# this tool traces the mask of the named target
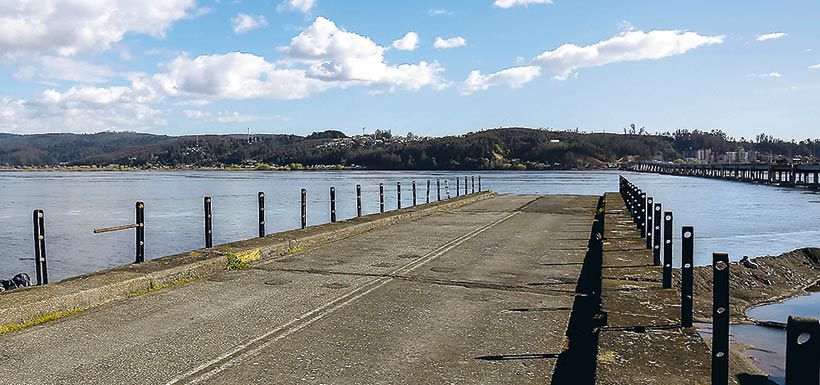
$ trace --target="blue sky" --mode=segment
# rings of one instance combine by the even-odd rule
[[[820,2],[706,1],[669,2],[649,1],[497,0],[430,1],[230,0],[46,0],[35,3],[12,0],[0,4],[0,132],[26,133],[128,130],[176,135],[210,133],[306,133],[335,128],[350,134],[387,128],[399,133],[439,136],[501,126],[548,127],[617,132],[633,122],[655,133],[680,129],[721,129],[736,137],[750,137],[763,132],[790,139],[820,137]]]

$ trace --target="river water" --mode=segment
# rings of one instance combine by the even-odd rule
[[[252,237],[257,233],[257,191],[266,192],[267,232],[275,232],[298,228],[300,221],[299,195],[302,188],[308,189],[308,225],[329,222],[329,187],[335,186],[337,193],[337,215],[340,220],[355,216],[355,184],[362,184],[364,213],[378,212],[378,184],[385,183],[386,210],[396,209],[396,182],[402,182],[403,207],[412,204],[411,181],[418,181],[419,203],[425,199],[426,180],[433,180],[431,198],[435,200],[435,179],[441,179],[443,196],[445,180],[449,182],[451,195],[455,195],[455,179],[460,176],[463,189],[463,173],[346,171],[334,172],[225,172],[177,171],[169,172],[0,172],[0,277],[8,277],[19,272],[33,273],[32,209],[45,209],[48,262],[51,281],[129,263],[134,259],[134,230],[94,235],[92,229],[134,222],[134,201],[143,200],[146,206],[146,258],[150,259],[203,247],[203,196],[213,197],[214,244],[220,244]],[[696,264],[709,264],[712,251],[728,252],[734,260],[743,256],[774,255],[801,247],[820,246],[820,194],[801,190],[716,180],[649,174],[625,173],[627,177],[675,213],[675,237],[680,238],[680,225],[694,225],[696,234]],[[619,173],[615,171],[483,172],[482,186],[501,193],[526,194],[599,194],[617,190]]]

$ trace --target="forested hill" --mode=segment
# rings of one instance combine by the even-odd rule
[[[516,128],[499,128],[456,136],[429,138],[392,136],[388,131],[378,131],[372,135],[349,137],[338,131],[323,131],[306,136],[288,135],[206,135],[177,137],[134,133],[63,134],[22,135],[0,134],[0,166],[11,167],[36,166],[101,166],[118,165],[141,168],[162,167],[186,168],[227,167],[239,166],[265,168],[284,165],[325,166],[357,166],[372,169],[564,169],[602,167],[625,156],[636,155],[647,158],[676,160],[685,149],[690,151],[702,143],[729,149],[739,145],[721,133],[687,132],[666,135],[587,133]]]

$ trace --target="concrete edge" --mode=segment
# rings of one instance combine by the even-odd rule
[[[93,308],[110,302],[125,299],[137,293],[141,293],[203,278],[225,270],[229,252],[247,261],[263,260],[289,254],[374,230],[456,209],[496,196],[491,190],[379,214],[373,214],[348,220],[271,234],[263,238],[248,239],[217,246],[211,249],[200,249],[150,260],[138,265],[128,265],[66,279],[59,282],[43,286],[35,286],[4,293],[0,297],[0,325],[23,324],[48,315]]]

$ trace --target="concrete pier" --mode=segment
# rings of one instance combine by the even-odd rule
[[[556,382],[556,367],[567,369],[573,360],[567,353],[567,330],[577,297],[576,288],[587,252],[591,224],[599,197],[578,196],[506,196],[487,199],[464,207],[441,210],[431,215],[408,220],[252,263],[249,270],[219,272],[186,284],[138,294],[46,323],[0,336],[0,372],[7,383],[251,383],[571,383],[568,376]]]

